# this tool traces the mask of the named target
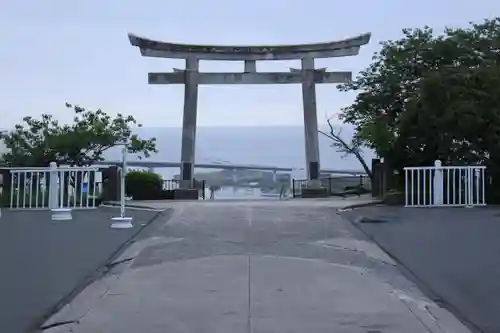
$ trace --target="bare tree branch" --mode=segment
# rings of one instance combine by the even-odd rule
[[[373,176],[371,171],[367,164],[362,155],[361,146],[357,140],[352,140],[348,144],[341,136],[341,130],[335,130],[332,124],[331,119],[327,119],[327,123],[329,127],[329,133],[319,130],[319,133],[331,140],[331,146],[336,148],[338,152],[345,154],[341,157],[343,158],[349,155],[354,155],[359,162],[370,179],[373,180]]]

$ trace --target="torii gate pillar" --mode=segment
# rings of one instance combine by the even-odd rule
[[[304,79],[302,81],[303,113],[304,120],[305,142],[306,167],[308,179],[311,183],[311,186],[315,187],[320,185],[319,177],[320,169],[319,142],[316,96],[315,83],[315,77],[314,58],[305,58],[301,60],[302,64],[302,71]]]
[[[197,122],[198,87],[198,75],[199,63],[198,59],[192,57],[186,59],[184,102],[182,134],[181,149],[181,188],[191,188],[193,184],[195,157],[195,150]]]

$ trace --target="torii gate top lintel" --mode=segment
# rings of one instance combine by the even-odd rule
[[[142,56],[166,58],[183,59],[192,57],[203,60],[220,60],[231,61],[254,60],[285,60],[309,58],[327,58],[334,57],[353,56],[358,54],[360,47],[369,43],[371,36],[370,32],[358,36],[336,41],[322,43],[287,45],[243,45],[239,46],[221,45],[205,45],[173,43],[153,40],[137,36],[129,33],[128,35],[131,45],[140,48]]]

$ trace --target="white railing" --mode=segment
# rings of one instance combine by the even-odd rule
[[[405,207],[430,207],[453,206],[462,206],[469,207],[486,205],[485,194],[485,166],[442,166],[441,161],[436,160],[434,166],[416,167],[405,167]]]
[[[58,167],[53,161],[49,167],[37,168],[14,168],[10,170],[11,177],[10,192],[10,209],[53,209],[60,208],[83,209],[90,209],[98,207],[96,201],[101,189],[100,184],[102,180],[102,175],[98,167]]]

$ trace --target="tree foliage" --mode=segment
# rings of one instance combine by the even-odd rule
[[[354,125],[359,142],[368,146],[394,168],[400,170],[405,166],[418,165],[432,165],[434,160],[441,159],[444,164],[480,163],[490,165],[498,165],[500,157],[500,18],[476,24],[471,23],[466,29],[447,28],[441,35],[435,35],[430,27],[403,30],[404,37],[398,40],[383,42],[380,52],[374,55],[372,64],[352,82],[338,87],[343,91],[356,91],[358,95],[353,104],[342,110],[340,117],[345,123]]]
[[[25,117],[22,124],[17,124],[12,131],[0,134],[8,151],[2,155],[3,163],[9,166],[48,166],[53,160],[59,164],[74,166],[81,166],[90,164],[95,161],[103,160],[103,155],[105,151],[122,143],[127,139],[129,143],[128,152],[147,157],[152,153],[156,152],[155,138],[141,139],[132,132],[134,126],[141,127],[132,116],[124,116],[120,114],[113,118],[100,109],[94,110],[89,110],[76,105],[66,103],[66,107],[74,112],[73,122],[69,124],[61,124],[49,114],[42,114],[40,118]]]

